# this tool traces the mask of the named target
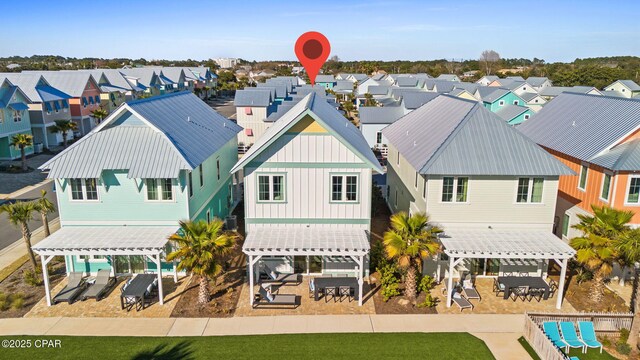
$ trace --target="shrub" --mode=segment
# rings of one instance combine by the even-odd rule
[[[8,309],[10,305],[10,303],[7,295],[3,293],[0,292],[0,311],[4,311]]]
[[[604,347],[608,347],[612,345],[611,340],[608,336],[603,336],[600,340],[600,341]]]
[[[593,273],[589,270],[585,268],[579,268],[576,273],[576,280],[578,284],[582,284],[584,282],[589,281],[593,279]]]
[[[370,271],[372,272],[377,271],[385,266],[388,262],[385,251],[383,243],[380,241],[374,241],[374,242],[370,250]]]
[[[381,268],[376,269],[380,274],[381,289],[381,293],[385,302],[389,300],[392,297],[400,295],[399,285],[399,281],[397,276],[398,270],[396,265],[392,264],[387,264]]]
[[[434,278],[428,275],[424,275],[420,280],[418,284],[418,292],[430,293],[428,292],[435,287],[436,283]]]
[[[631,350],[631,346],[629,344],[625,343],[620,343],[616,345],[616,351],[622,355],[626,355],[630,354]]]
[[[628,340],[630,333],[631,332],[627,329],[622,328],[619,332],[620,335],[618,340],[617,343],[618,344],[626,344]]]
[[[437,298],[433,298],[431,294],[428,291],[426,294],[425,300],[421,303],[417,304],[418,307],[429,307],[429,308],[437,306],[438,300]]]
[[[43,284],[43,280],[39,273],[35,271],[31,270],[26,270],[23,275],[24,277],[24,281],[27,285],[34,286],[40,286]]]
[[[14,297],[11,302],[11,308],[15,310],[18,310],[23,308],[24,307],[24,303],[25,301],[23,297]]]

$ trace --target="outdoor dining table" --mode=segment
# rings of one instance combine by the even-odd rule
[[[512,288],[517,288],[523,286],[529,286],[530,289],[544,289],[543,299],[548,300],[550,293],[550,288],[547,282],[541,277],[517,276],[503,276],[498,278],[498,283],[504,285],[504,299],[508,299]]]
[[[314,290],[314,297],[315,301],[319,301],[319,291],[320,289],[324,290],[326,288],[337,288],[341,286],[348,286],[353,289],[354,295],[354,299],[359,299],[359,292],[358,279],[355,277],[315,277],[314,280],[315,289]]]
[[[124,297],[133,297],[144,305],[145,295],[147,288],[152,284],[155,279],[157,279],[157,275],[153,274],[139,274],[134,277],[126,288],[122,291],[121,298],[121,308],[124,309]]]

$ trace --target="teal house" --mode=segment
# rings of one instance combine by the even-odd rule
[[[533,115],[533,111],[528,107],[517,105],[507,104],[499,108],[494,112],[509,124],[512,125],[518,125],[529,119]]]
[[[54,256],[65,256],[68,272],[94,273],[101,269],[109,269],[116,274],[154,272],[161,278],[164,271],[176,275],[176,264],[164,261],[165,254],[172,249],[167,237],[178,230],[180,220],[210,220],[228,217],[234,204],[234,185],[230,170],[237,160],[237,134],[242,128],[216,112],[191,92],[178,92],[123,104],[87,135],[41,166],[55,182],[60,217],[61,229],[33,247],[45,264]]]
[[[496,87],[479,87],[477,91],[476,95],[487,109],[495,113],[499,109],[504,106],[509,104],[512,105],[526,106],[526,102],[516,94],[507,89]]]
[[[332,90],[337,83],[337,81],[333,75],[323,75],[321,74],[316,76],[315,80],[315,84],[319,86],[323,87],[327,90]]]
[[[16,134],[25,134],[32,135],[28,106],[30,102],[24,93],[18,87],[13,85],[9,80],[5,79],[0,86],[0,160],[13,160],[21,157],[20,149],[11,145],[12,139]],[[34,150],[32,145],[24,149],[27,155],[32,154]]]

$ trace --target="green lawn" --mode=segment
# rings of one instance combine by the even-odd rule
[[[616,358],[612,356],[605,351],[601,355],[598,349],[589,349],[586,354],[582,354],[580,349],[571,349],[569,356],[577,356],[580,360],[616,360]],[[540,360],[540,359],[528,342],[522,337],[518,339],[521,344],[534,360]]]
[[[323,359],[432,359],[495,359],[483,341],[467,333],[368,333],[366,334],[312,334],[244,336],[160,338],[34,336],[14,337],[1,337],[0,340],[13,339],[28,339],[34,344],[36,339],[60,339],[62,347],[57,349],[1,349],[2,358],[35,360],[40,359],[137,359],[248,359],[273,360],[318,358]]]

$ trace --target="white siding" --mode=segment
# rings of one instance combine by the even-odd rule
[[[237,123],[240,126],[244,129],[252,129],[253,133],[253,136],[247,136],[244,130],[238,134],[238,143],[242,143],[246,145],[255,143],[264,133],[271,124],[263,121],[267,118],[267,107],[252,107],[252,115],[247,115],[245,112],[245,107],[237,107],[236,115]]]
[[[369,146],[373,148],[377,143],[377,132],[381,131],[384,128],[390,124],[361,124],[360,129]],[[388,144],[386,137],[382,136],[382,144]]]

